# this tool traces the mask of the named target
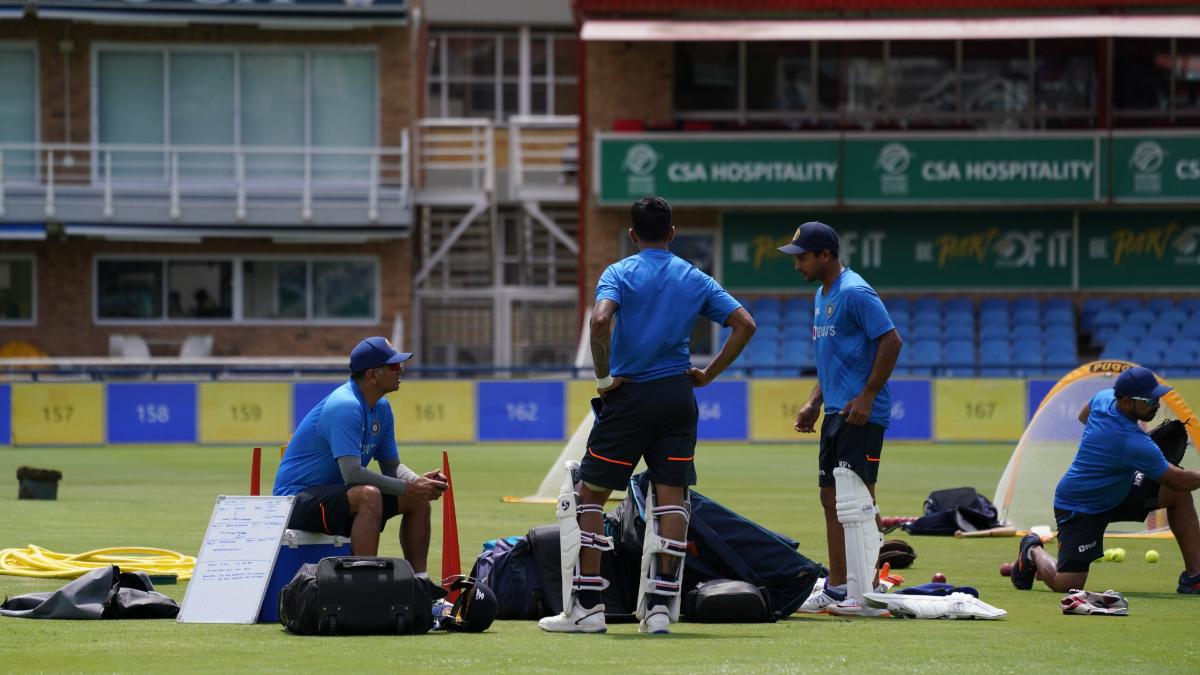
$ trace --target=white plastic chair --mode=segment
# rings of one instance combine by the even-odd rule
[[[190,335],[182,342],[180,353],[180,358],[201,358],[211,356],[213,348],[213,335]]]

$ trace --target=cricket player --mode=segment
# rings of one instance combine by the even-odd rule
[[[814,301],[813,334],[818,380],[805,404],[799,409],[793,429],[801,433],[813,433],[823,402],[825,415],[821,425],[818,482],[825,517],[830,576],[819,582],[799,611],[863,616],[876,613],[862,603],[862,593],[874,590],[875,566],[882,541],[874,498],[884,435],[891,418],[891,399],[887,384],[903,343],[879,296],[863,278],[839,261],[839,238],[833,227],[814,221],[800,225],[791,242],[778,250],[793,257],[795,269],[809,282],[820,283]]]
[[[664,634],[678,617],[688,523],[687,491],[696,481],[694,462],[698,416],[693,388],[708,385],[735,360],[757,328],[749,313],[712,278],[669,251],[675,232],[668,203],[659,197],[648,196],[633,204],[628,235],[640,252],[608,267],[599,279],[590,324],[596,386],[603,403],[579,468],[579,482],[576,486],[568,468],[558,506],[563,584],[563,614],[542,619],[538,626],[549,632],[600,633],[607,631],[601,593],[609,583],[601,575],[601,551],[613,549],[612,538],[604,535],[603,504],[614,489],[625,489],[640,458],[647,463],[651,484],[647,492],[645,542],[637,613],[640,633]],[[730,336],[707,368],[692,368],[688,344],[698,316],[732,328]]]
[[[447,488],[446,478],[437,470],[420,475],[401,464],[395,440],[392,410],[384,395],[398,389],[404,370],[403,365],[413,354],[398,352],[385,337],[373,337],[362,340],[350,354],[350,379],[325,397],[305,416],[288,445],[277,472],[273,495],[296,495],[288,528],[350,536],[353,556],[377,556],[380,534],[389,518],[402,514],[399,538],[404,557],[419,576],[426,576],[431,527],[431,501],[437,500]],[[379,463],[379,474],[366,468],[372,459]]]

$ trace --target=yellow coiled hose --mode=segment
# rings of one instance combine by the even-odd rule
[[[190,579],[196,558],[165,549],[145,547],[125,547],[98,549],[79,554],[67,554],[57,553],[32,545],[21,549],[13,548],[0,550],[0,574],[38,578],[55,578],[74,579],[96,568],[117,565],[123,572],[142,571],[150,575],[174,575],[180,582]]]

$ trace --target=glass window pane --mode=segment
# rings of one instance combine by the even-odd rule
[[[115,52],[105,51],[98,55],[97,113],[99,126],[98,137],[101,143],[144,144],[160,145],[164,143],[163,54],[153,52]],[[128,178],[164,178],[164,159],[161,152],[121,152],[112,154],[113,176]]]
[[[738,81],[739,75],[738,44],[729,42],[711,43],[684,42],[675,44],[674,102],[677,111],[723,111],[736,110],[738,103]]]
[[[553,43],[554,72],[556,78],[567,77],[575,78],[578,76],[577,45],[574,36],[559,36],[554,38]]]
[[[1116,110],[1165,110],[1169,109],[1171,76],[1170,41],[1164,38],[1156,39],[1118,39],[1114,41],[1113,72],[1113,103]]]
[[[312,57],[312,145],[332,147],[371,147],[376,145],[377,114],[376,91],[376,59],[374,54],[363,52],[349,53],[315,52]],[[319,179],[357,180],[364,181],[369,178],[369,158],[363,154],[322,154],[314,157],[314,176]]]
[[[1194,124],[1200,111],[1200,40],[1194,39],[1178,39],[1176,43],[1176,60],[1174,66],[1175,94],[1175,106],[1177,115],[1189,116]]]
[[[496,37],[489,35],[472,36],[460,35],[448,35],[447,39],[449,76],[455,78],[474,76],[479,77],[494,78],[496,73]]]
[[[515,35],[505,35],[501,37],[502,47],[502,70],[504,76],[516,77],[520,76],[520,41],[519,36]],[[535,37],[531,41],[531,57],[533,64],[533,76],[540,74],[537,69],[539,44],[542,52],[540,57],[543,71],[545,62],[545,45],[544,40],[540,40]],[[479,75],[487,75],[491,73],[479,73]]]
[[[451,84],[449,88],[448,102],[449,116],[454,117],[484,117],[491,118],[495,116],[495,88],[493,84],[477,85]]]
[[[518,114],[519,108],[518,85],[514,83],[511,84],[505,83],[502,88],[502,119],[506,118],[511,115]],[[544,106],[545,98],[544,85],[533,85],[533,92],[531,99],[537,95],[536,92],[541,89],[542,112],[544,112]],[[537,103],[531,100],[531,106],[537,111]]]
[[[161,319],[163,314],[162,295],[163,265],[161,261],[114,260],[99,260],[96,265],[97,275],[96,283],[98,304],[97,313],[101,319]]]
[[[234,59],[232,54],[196,53],[171,53],[170,58],[170,134],[172,145],[234,145]],[[190,178],[233,179],[233,156],[228,154],[184,153],[180,155],[180,173]]]
[[[548,40],[545,34],[535,34],[531,35],[530,44],[530,58],[531,62],[530,67],[531,77],[538,78],[548,76],[548,69],[549,65],[548,54]],[[506,69],[506,74],[518,74],[516,73],[508,73]]]
[[[818,42],[818,89],[817,93],[819,108],[821,112],[835,112],[840,110],[842,95],[842,45],[838,43],[824,43]]]
[[[553,95],[554,97],[554,105],[553,114],[558,115],[576,115],[578,112],[578,89],[576,84],[559,82],[554,85]]]
[[[811,111],[814,107],[811,74],[812,63],[810,43],[804,42],[789,43],[748,43],[746,47],[746,96],[748,109],[754,111]]]
[[[25,259],[0,259],[0,321],[10,320],[27,321],[33,318],[34,299],[33,261]]]
[[[188,261],[169,261],[168,266],[168,316],[173,319],[184,318],[211,318],[232,319],[232,261]]]
[[[981,128],[1015,128],[1020,126],[1017,114],[1030,110],[1030,102],[1028,43],[1022,40],[1006,41],[963,41],[963,114],[975,113],[979,120],[975,125]]]
[[[35,59],[33,50],[0,50],[0,143],[31,143],[35,141],[35,120],[37,107],[35,100]],[[3,173],[9,179],[34,177],[34,156],[32,151],[5,151]]]
[[[307,277],[307,264],[303,261],[249,260],[244,262],[242,279],[243,285],[242,300],[244,317],[248,319],[304,319],[306,315]]]
[[[1096,75],[1095,43],[1089,40],[1037,40],[1035,44],[1035,106],[1038,111],[1094,111],[1097,85]]]
[[[548,114],[547,85],[535,83],[530,85],[530,113],[536,115]],[[508,89],[506,86],[506,108],[507,104]]]
[[[246,146],[263,145],[301,147],[305,146],[305,69],[304,56],[299,53],[247,53],[241,57],[241,122],[242,144]],[[296,154],[249,152],[246,159],[247,173],[254,178],[296,178],[302,176],[303,165],[301,156]]]
[[[343,260],[339,261],[313,261],[313,318],[354,319],[375,319],[376,276],[376,262],[368,260]]]
[[[929,112],[955,112],[958,108],[954,42],[949,41],[931,42],[896,41],[890,45],[890,69],[893,106],[896,111]]]
[[[885,86],[886,79],[883,58],[883,43],[849,43],[844,46],[845,62],[844,76],[845,108],[846,113],[873,113],[882,111],[886,105]]]

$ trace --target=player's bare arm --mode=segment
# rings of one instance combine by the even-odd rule
[[[738,307],[726,320],[725,325],[732,329],[730,334],[718,353],[705,369],[690,368],[688,374],[691,378],[694,386],[702,387],[714,380],[738,357],[757,329],[754,319],[744,307]]]
[[[823,402],[823,394],[819,382],[813,387],[807,400],[798,411],[794,427],[797,432],[804,433],[811,433],[815,432],[815,425],[820,413],[820,409]]]
[[[617,303],[609,299],[602,299],[595,304],[589,324],[590,332],[590,342],[594,366],[595,375],[598,381],[604,380],[610,376],[610,356],[613,319],[618,308]],[[618,377],[613,379],[608,387],[598,387],[597,391],[602,396],[620,386],[626,379]]]
[[[847,403],[841,413],[849,424],[862,425],[868,423],[876,396],[886,383],[896,364],[902,345],[902,341],[897,331],[894,329],[880,336],[873,365],[865,387],[859,395]]]
[[[1086,424],[1089,417],[1090,411],[1090,404],[1085,404],[1078,415],[1078,419],[1081,424]]]
[[[1197,490],[1200,486],[1200,472],[1184,469],[1170,464],[1167,470],[1158,480],[1164,487],[1183,492],[1189,492]]]

